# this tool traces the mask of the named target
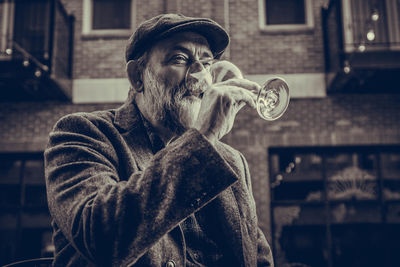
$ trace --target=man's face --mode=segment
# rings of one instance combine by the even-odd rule
[[[201,96],[198,91],[204,91],[206,86],[198,84],[191,85],[192,88],[186,88],[184,84],[185,77],[188,67],[194,62],[198,60],[212,59],[213,55],[205,38],[198,34],[191,32],[181,32],[173,35],[167,39],[161,41],[153,46],[149,54],[148,62],[143,74],[144,96],[149,106],[151,118],[161,125],[175,131],[181,132],[188,128],[192,127],[197,118],[201,102]]]

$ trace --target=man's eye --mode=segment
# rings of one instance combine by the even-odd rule
[[[210,67],[213,63],[213,60],[211,59],[205,59],[207,60],[202,60],[200,61],[205,68],[206,68]]]
[[[207,68],[211,66],[212,64],[212,62],[210,61],[206,61],[208,62],[204,62],[203,65],[203,66]]]
[[[171,61],[176,64],[186,64],[188,62],[188,58],[182,55],[177,55],[173,56]]]

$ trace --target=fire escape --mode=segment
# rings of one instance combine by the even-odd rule
[[[59,0],[5,0],[0,2],[0,101],[44,101],[48,100],[67,101],[71,99],[72,89],[72,65],[73,31],[74,17],[68,14]]]
[[[326,68],[326,80],[328,93],[399,93],[398,77],[400,77],[400,2],[395,0],[331,0],[326,8],[322,8],[322,18],[324,34],[324,41]]]

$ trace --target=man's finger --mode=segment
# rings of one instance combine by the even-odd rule
[[[231,87],[227,90],[229,90],[229,94],[231,94],[235,101],[238,103],[244,102],[253,108],[256,108],[256,95],[253,93],[245,89],[236,87]]]
[[[257,94],[261,88],[261,87],[258,83],[245,79],[241,79],[235,78],[237,79],[231,79],[215,84],[216,85],[224,85],[231,86],[240,87],[253,92]]]
[[[241,102],[239,103],[237,109],[238,107],[238,111],[242,109],[246,104],[246,102]]]

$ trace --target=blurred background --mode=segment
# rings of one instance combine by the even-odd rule
[[[400,267],[400,112],[400,0],[68,0],[0,0],[0,265],[14,261],[52,255],[51,222],[47,207],[43,165],[43,153],[51,127],[63,115],[74,112],[116,108],[125,100],[129,87],[125,72],[124,51],[127,39],[141,22],[161,13],[177,12],[190,16],[202,16],[214,19],[229,32],[232,41],[223,58],[236,64],[247,78],[262,84],[273,75],[283,77],[289,84],[292,98],[287,111],[278,121],[268,122],[259,118],[256,111],[245,107],[239,114],[233,131],[223,140],[245,154],[250,167],[260,225],[272,246],[277,267],[302,266],[322,267],[371,266]]]

